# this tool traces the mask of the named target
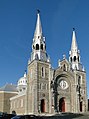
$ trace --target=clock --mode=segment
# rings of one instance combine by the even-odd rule
[[[41,55],[41,59],[43,60],[44,59],[44,55],[42,53]]]
[[[60,87],[64,90],[68,88],[68,84],[65,80],[61,80],[59,86],[60,84]]]

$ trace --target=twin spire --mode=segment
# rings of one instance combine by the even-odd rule
[[[37,10],[37,19],[35,31],[34,36],[42,36],[42,29],[40,17],[40,12],[41,11]],[[78,51],[78,45],[77,47],[76,37],[75,28],[73,28],[72,38],[71,51],[73,52],[74,51]]]
[[[35,60],[35,59],[43,61],[49,61],[48,58],[48,54],[47,56],[46,50],[45,37],[43,37],[42,31],[42,27],[40,17],[40,12],[41,11],[37,10],[37,17],[36,26],[34,34],[33,43],[32,44],[32,48],[31,61]],[[77,69],[80,69],[80,65],[79,67],[80,63],[80,52],[79,52],[76,40],[76,35],[75,30],[73,27],[72,39],[71,50],[70,51],[69,62],[71,63],[72,69],[76,69],[74,68],[77,67]]]
[[[37,19],[35,31],[34,36],[42,36],[42,29],[40,17],[40,12],[41,11],[37,10]],[[75,28],[73,28],[72,41],[71,47],[71,51],[77,51],[78,49],[77,42],[76,41],[76,37]]]

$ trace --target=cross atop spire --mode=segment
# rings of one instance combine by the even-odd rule
[[[73,28],[73,31],[75,31],[75,28]]]
[[[72,51],[77,50],[78,50],[77,42],[76,41],[76,37],[75,28],[73,28],[72,38],[71,51],[74,50]]]
[[[37,13],[40,13],[40,11],[41,10],[37,9]]]
[[[37,10],[37,18],[36,27],[34,35],[37,36],[41,36],[42,34],[42,29],[40,17],[40,10]]]

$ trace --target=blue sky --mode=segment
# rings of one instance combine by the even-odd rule
[[[6,83],[12,83],[16,84],[18,79],[23,76],[25,69],[26,71],[28,59],[30,58],[31,48],[33,36],[35,28],[36,18],[36,10],[40,8],[41,14],[41,19],[43,31],[43,33],[46,38],[46,42],[47,52],[50,56],[52,64],[53,67],[57,67],[58,59],[62,59],[63,54],[66,54],[67,60],[69,57],[69,52],[71,45],[72,29],[75,28],[77,36],[77,40],[79,51],[80,49],[81,61],[82,63],[85,67],[87,75],[87,83],[88,93],[89,91],[89,40],[89,0],[0,0],[0,86],[2,86]]]

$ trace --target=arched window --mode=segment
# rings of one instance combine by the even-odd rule
[[[76,56],[74,56],[74,63],[76,60]]]
[[[70,57],[70,61],[72,62],[72,57]]]
[[[78,85],[80,85],[81,76],[78,76]]]
[[[64,63],[63,67],[63,71],[66,71],[66,67]]]
[[[45,67],[42,67],[41,72],[41,76],[44,77],[45,77]]]
[[[42,66],[42,78],[44,75],[44,70]]]
[[[41,44],[41,50],[43,50],[43,44]]]
[[[36,44],[36,50],[39,50],[39,44]]]

